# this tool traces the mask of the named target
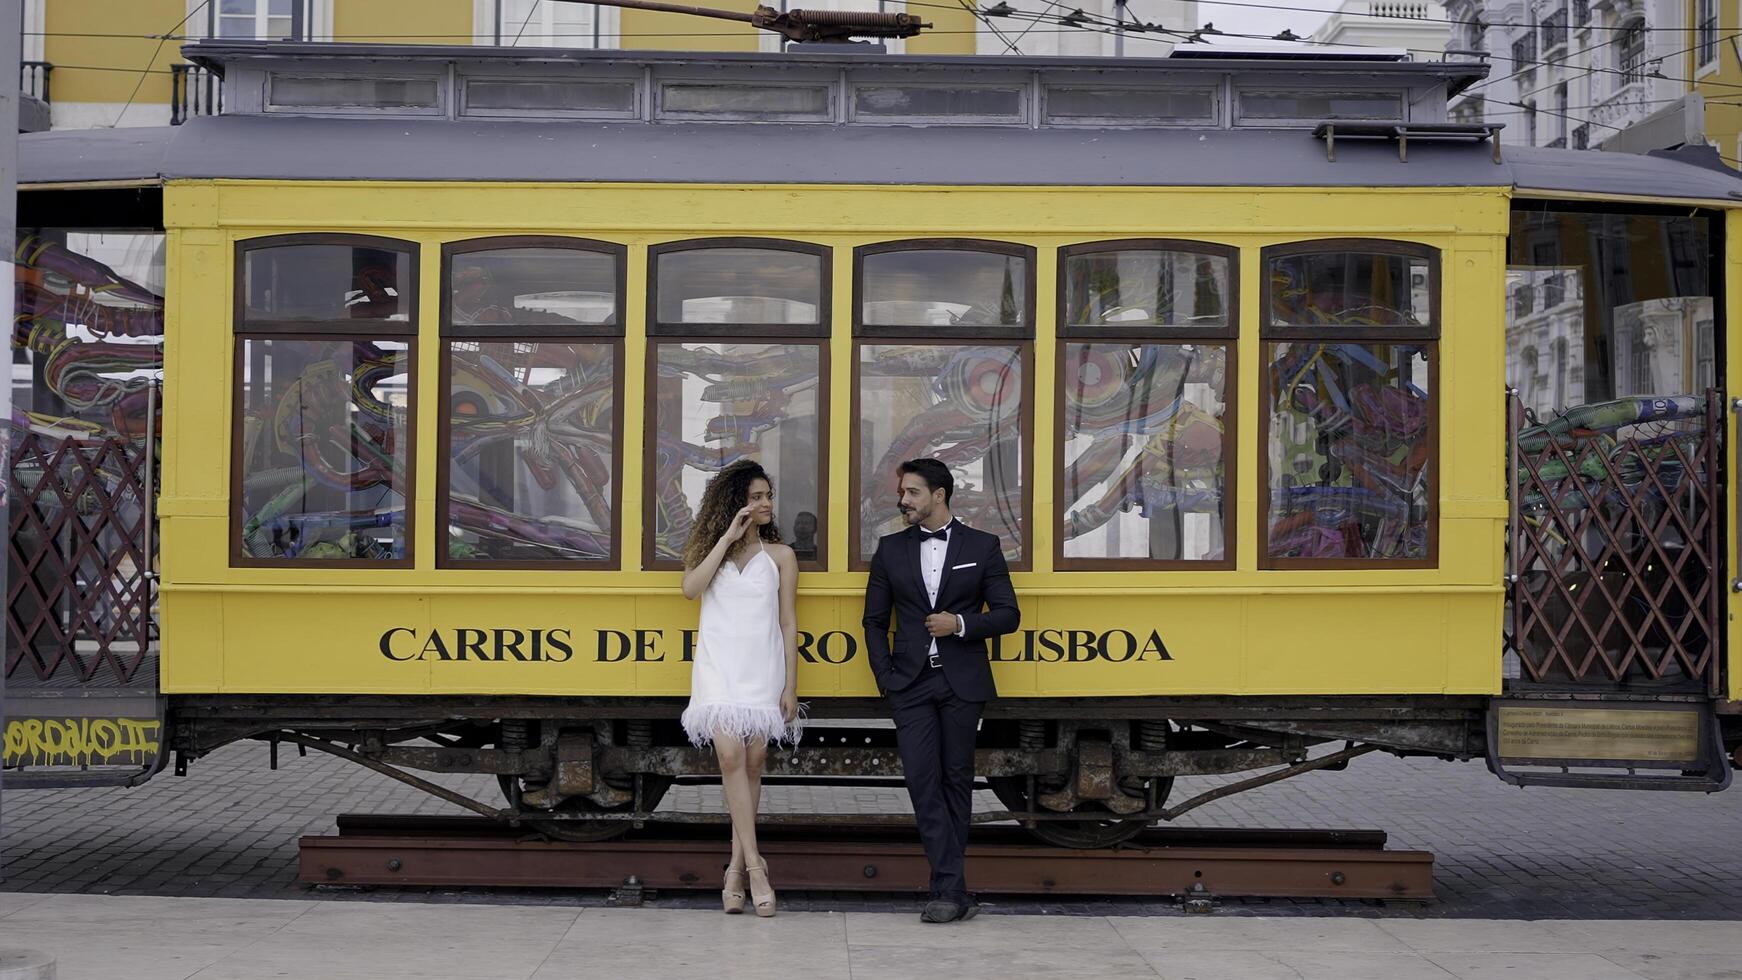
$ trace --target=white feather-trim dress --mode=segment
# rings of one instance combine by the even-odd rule
[[[692,670],[692,694],[680,721],[691,742],[698,746],[710,744],[716,736],[796,744],[802,732],[803,714],[788,726],[779,707],[786,680],[786,650],[779,619],[780,569],[763,547],[740,570],[730,559],[724,561],[703,596]]]

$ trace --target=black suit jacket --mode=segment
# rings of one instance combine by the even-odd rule
[[[989,641],[1018,629],[1021,614],[998,536],[955,522],[951,527],[935,608],[928,598],[920,562],[920,530],[916,525],[882,538],[871,563],[863,621],[868,659],[880,689],[886,694],[904,689],[929,667],[928,652],[932,639],[925,627],[926,616],[935,611],[962,615],[965,634],[937,638],[941,667],[954,693],[966,701],[988,701],[997,695],[988,660]],[[893,615],[894,639],[889,638]]]

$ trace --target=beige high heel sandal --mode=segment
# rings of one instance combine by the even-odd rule
[[[766,863],[758,866],[746,865],[745,871],[749,877],[750,890],[755,912],[760,917],[773,917],[776,911],[776,895],[768,879]],[[754,875],[759,872],[766,887],[758,889]]]
[[[722,894],[723,909],[726,914],[739,914],[743,913],[746,897],[744,886],[745,874],[743,870],[729,868],[725,870]],[[738,881],[734,888],[734,879]]]

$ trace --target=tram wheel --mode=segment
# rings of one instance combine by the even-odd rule
[[[1149,826],[1149,821],[1138,819],[1121,819],[1096,803],[1086,802],[1077,806],[1071,813],[1086,815],[1083,820],[1052,820],[1024,822],[1024,829],[1043,842],[1055,846],[1076,849],[1094,849],[1112,847],[1130,840]],[[1004,806],[1013,811],[1026,811],[1031,809],[1028,797],[1028,781],[1026,777],[994,777],[989,779],[992,790]],[[1171,780],[1165,780],[1157,801],[1171,788]],[[1088,816],[1095,813],[1106,814],[1102,817]]]
[[[608,840],[621,836],[630,829],[631,822],[623,820],[589,820],[582,818],[556,819],[538,819],[533,817],[523,820],[526,825],[551,838],[582,843]],[[603,807],[586,797],[575,797],[564,801],[555,808],[557,813],[582,815],[627,812],[633,804],[616,807]],[[669,776],[649,774],[643,776],[643,806],[647,811],[656,807],[673,781]],[[514,800],[513,785],[519,777],[508,775],[498,775],[499,783],[505,799]]]

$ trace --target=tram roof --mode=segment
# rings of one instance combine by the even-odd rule
[[[862,127],[711,123],[669,124],[427,119],[372,119],[243,115],[196,118],[176,127],[58,131],[20,136],[20,186],[138,183],[191,179],[842,184],[902,185],[1284,187],[1510,187],[1522,192],[1706,201],[1725,206],[1742,206],[1742,175],[1675,156],[1508,147],[1497,165],[1487,144],[1411,141],[1406,163],[1392,142],[1339,140],[1333,162],[1323,141],[1302,130],[1004,129],[973,127]]]

